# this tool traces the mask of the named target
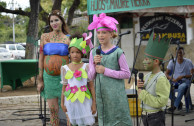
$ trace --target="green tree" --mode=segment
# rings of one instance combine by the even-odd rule
[[[0,2],[0,6],[4,7],[5,9],[7,5],[6,6],[6,2]]]
[[[14,14],[16,14],[15,23],[16,42],[22,42],[26,40],[27,44],[27,48],[26,55],[27,58],[31,58],[34,56],[30,55],[34,53],[33,49],[34,47],[35,46],[31,43],[33,42],[38,38],[38,34],[42,34],[40,32],[38,33],[42,27],[48,24],[47,19],[48,19],[48,15],[51,10],[56,9],[64,11],[65,8],[67,8],[67,12],[65,17],[69,16],[68,17],[68,24],[71,25],[73,17],[74,17],[74,13],[76,9],[80,9],[81,11],[85,11],[87,8],[87,0],[37,0],[29,0],[30,2],[30,8],[25,8],[27,9],[23,10],[20,8],[16,10],[14,10],[6,9],[6,3],[4,2],[0,2],[0,12],[4,12]],[[0,15],[1,16],[0,21],[4,23],[2,25],[0,22],[0,42],[2,42],[12,40],[12,18]],[[84,29],[85,26],[83,26],[79,29]],[[39,18],[39,20],[36,19]]]
[[[7,41],[13,41],[13,22],[12,17],[5,15],[0,15],[0,43],[3,43]],[[16,36],[15,42],[25,42],[26,40],[26,27],[28,23],[29,18],[25,16],[17,15],[16,16],[14,22],[15,20],[15,38]]]

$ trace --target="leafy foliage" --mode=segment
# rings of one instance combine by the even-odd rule
[[[0,21],[4,23],[1,23],[0,28],[0,43],[3,43],[7,41],[13,41],[13,21],[11,17],[10,16],[2,15],[1,14]],[[26,40],[26,27],[29,19],[26,17],[18,15],[14,18],[15,28],[15,36],[16,42],[25,42]]]
[[[0,43],[3,43],[7,41],[13,41],[13,21],[12,17],[4,15],[0,15]],[[24,42],[26,42],[27,33],[27,29],[29,20],[29,18],[25,16],[18,15],[14,18],[15,28],[15,42],[19,43]],[[44,22],[39,20],[39,29],[40,29],[45,26],[45,23]]]
[[[62,10],[61,8],[62,12],[66,7],[67,9],[67,13],[69,9],[73,3],[73,0],[63,0],[62,5]],[[87,0],[81,0],[80,4],[78,8],[81,12],[82,10],[82,12],[87,10]]]
[[[41,0],[40,3],[43,9],[48,13],[50,13],[52,9],[53,4],[52,0]]]
[[[0,12],[0,43],[3,43],[7,41],[13,41],[13,22],[12,15],[2,15]],[[27,16],[15,15],[14,21],[15,25],[15,42],[20,42],[18,43],[24,42],[26,41],[27,35],[27,30],[29,19]],[[69,28],[71,33],[72,34],[78,31],[81,33],[86,32],[87,30],[88,22],[86,21],[80,21],[82,22],[78,24],[80,25],[73,26],[72,28]],[[41,3],[40,3],[43,9],[48,13],[50,13],[52,9],[53,4],[53,0],[41,0]],[[64,12],[65,8],[67,9],[66,13],[63,18],[67,18],[68,16],[68,11],[72,4],[73,4],[73,0],[63,0],[62,3],[61,9],[62,13]],[[78,8],[82,12],[87,10],[87,0],[81,0],[81,2]],[[39,20],[39,36],[41,35],[43,31],[42,28],[46,25],[44,21],[41,21],[41,17]],[[0,2],[0,5],[4,7],[6,7],[6,2]],[[30,8],[26,8],[24,11],[30,12]],[[76,17],[78,16],[76,15],[75,15]],[[80,16],[82,15],[77,15]]]
[[[7,5],[6,6],[6,2],[0,2],[0,6],[3,6],[5,9]]]
[[[73,34],[78,32],[82,34],[83,33],[88,31],[87,26],[88,28],[88,22],[83,20],[84,21],[82,21],[78,24],[80,25],[72,26],[70,30],[70,34]]]

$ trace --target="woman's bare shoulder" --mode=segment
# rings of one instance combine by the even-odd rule
[[[45,38],[50,37],[48,36],[52,33],[50,32],[48,33],[44,33],[40,36]]]
[[[50,37],[52,33],[53,32],[48,32],[50,33],[43,33],[41,36],[41,38],[44,44],[48,43],[49,41],[50,43]]]

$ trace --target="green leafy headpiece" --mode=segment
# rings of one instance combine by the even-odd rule
[[[85,56],[90,50],[89,46],[86,45],[86,41],[83,40],[83,38],[78,38],[80,39],[74,38],[73,38],[70,43],[69,48],[74,47],[75,47],[81,51]]]
[[[157,60],[163,61],[164,58],[168,50],[169,46],[171,40],[167,38],[167,36],[162,37],[164,38],[160,38],[160,36],[158,35],[155,36],[155,35],[153,31],[148,41],[148,43],[145,50],[145,56],[152,59],[159,59]]]

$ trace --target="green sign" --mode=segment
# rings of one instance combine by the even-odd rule
[[[103,13],[114,12],[125,11],[134,10],[150,8],[160,7],[175,6],[190,5],[194,5],[194,0],[87,0],[87,7],[88,15],[95,14]]]

